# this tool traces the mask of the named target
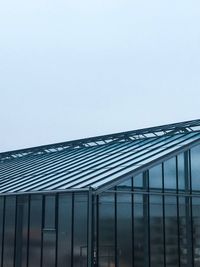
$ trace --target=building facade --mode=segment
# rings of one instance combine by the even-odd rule
[[[1,153],[0,174],[0,267],[87,267],[200,267],[200,133],[200,120],[191,121],[138,130],[122,133],[91,138],[15,151]]]

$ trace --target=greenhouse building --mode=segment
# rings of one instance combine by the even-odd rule
[[[0,267],[200,267],[200,120],[184,122],[84,139],[0,153]]]

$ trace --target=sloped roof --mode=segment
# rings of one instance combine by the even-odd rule
[[[20,150],[0,153],[0,194],[11,193],[29,192],[76,189],[85,189],[92,188],[95,190],[111,185],[120,179],[130,174],[132,175],[141,170],[170,155],[175,152],[188,148],[188,147],[200,142],[200,120],[194,120],[185,122],[143,129],[115,134],[84,139]]]

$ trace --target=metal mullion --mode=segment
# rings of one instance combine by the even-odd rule
[[[163,254],[164,260],[164,267],[166,267],[166,246],[165,231],[165,197],[163,193],[162,197],[162,208],[163,224],[163,246],[164,256]],[[163,192],[165,191],[164,184],[164,178],[165,180],[164,173],[164,163],[162,163],[162,190]]]
[[[31,198],[30,200],[31,196],[29,194],[28,196],[28,220],[27,235],[27,253],[26,257],[27,255],[26,262],[26,266],[29,266],[29,259],[30,243],[30,206]]]
[[[14,245],[15,243],[14,248],[13,263],[14,267],[15,267],[15,266],[18,267],[18,266],[16,266],[16,248],[17,248],[16,243],[16,235],[17,231],[16,230],[17,226],[17,222],[18,212],[20,208],[19,205],[18,201],[19,203],[19,196],[15,196],[15,225],[14,230],[15,228],[14,232],[15,230],[14,237]]]
[[[74,207],[75,209],[74,200],[74,194],[76,193],[72,193],[72,215],[71,219],[72,217],[71,228],[71,267],[75,266],[74,265]]]
[[[179,267],[181,267],[181,261],[180,256],[181,252],[180,245],[180,230],[179,215],[179,199],[178,195],[176,197],[177,211],[177,222],[178,238],[178,257]],[[176,161],[176,193],[178,194],[179,191],[179,187],[178,178],[179,180],[178,170],[179,166],[178,165],[178,158],[177,156],[175,157]]]
[[[96,204],[97,202],[96,209],[96,230],[97,228],[96,234],[97,232],[96,239],[97,248],[96,253],[96,262],[98,267],[99,265],[99,206],[100,202],[99,199],[99,195],[97,195],[96,198]]]
[[[57,192],[55,195],[55,222],[56,236],[56,240],[55,255],[55,267],[57,267],[58,263],[57,259],[58,261],[58,219],[59,203],[59,195]]]
[[[41,249],[40,258],[41,256],[40,261],[40,267],[43,267],[43,258],[44,242],[44,234],[43,230],[45,227],[44,222],[45,224],[45,207],[46,199],[44,195],[42,195],[42,216],[41,231]]]
[[[4,202],[6,202],[6,198],[4,195],[3,200],[3,213],[2,228],[2,238],[1,243],[2,243],[1,258],[1,267],[3,267],[4,259],[4,244],[5,228],[5,207],[6,203]]]
[[[131,204],[132,210],[131,214],[132,220],[132,267],[134,267],[134,194],[131,194]],[[133,178],[131,178],[131,189],[133,192]],[[130,192],[129,193],[130,195]]]
[[[96,174],[95,177],[95,181],[93,182],[94,179],[91,178],[85,179],[84,184],[83,182],[79,182],[79,185],[80,183],[82,187],[85,186],[89,186],[93,185],[98,186],[98,183],[102,180],[104,180],[104,183],[106,183],[105,179],[107,178],[111,178],[111,175],[114,175],[121,172],[126,170],[126,169],[136,165],[143,161],[144,161],[150,158],[150,159],[154,156],[158,155],[159,153],[163,153],[163,152],[173,148],[175,146],[177,146],[177,144],[175,145],[171,145],[163,150],[162,150],[158,152],[155,151],[158,148],[152,149],[156,152],[152,155],[149,155],[149,156],[139,161],[133,163],[120,170],[106,176],[102,178],[99,178],[97,183],[97,176]],[[115,169],[115,167],[111,168],[108,170],[111,171],[113,169]],[[97,175],[102,175],[105,171],[100,174]],[[143,154],[147,154],[149,152],[147,152]],[[158,159],[162,156],[158,157]],[[177,143],[179,144],[182,142]],[[89,183],[86,182],[89,181]],[[186,140],[182,141],[183,142]],[[74,186],[76,186],[75,184]],[[152,151],[151,152],[152,154]]]
[[[115,266],[118,267],[118,243],[117,228],[118,228],[117,223],[118,216],[117,215],[117,191],[116,193],[117,188],[115,188],[114,199],[114,240],[115,244],[114,246],[115,254],[114,259],[115,257]]]

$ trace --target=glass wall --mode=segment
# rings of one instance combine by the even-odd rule
[[[88,236],[88,194],[84,193],[61,193],[59,194],[44,195],[36,194],[31,195],[7,196],[0,196],[0,266],[3,267],[67,267],[65,266],[82,267],[87,266]]]
[[[99,196],[98,229],[98,243],[99,267],[127,267],[131,266],[138,267],[200,267],[200,146],[197,146],[192,149],[170,158],[163,162],[136,176],[128,179],[105,193],[103,193]]]

